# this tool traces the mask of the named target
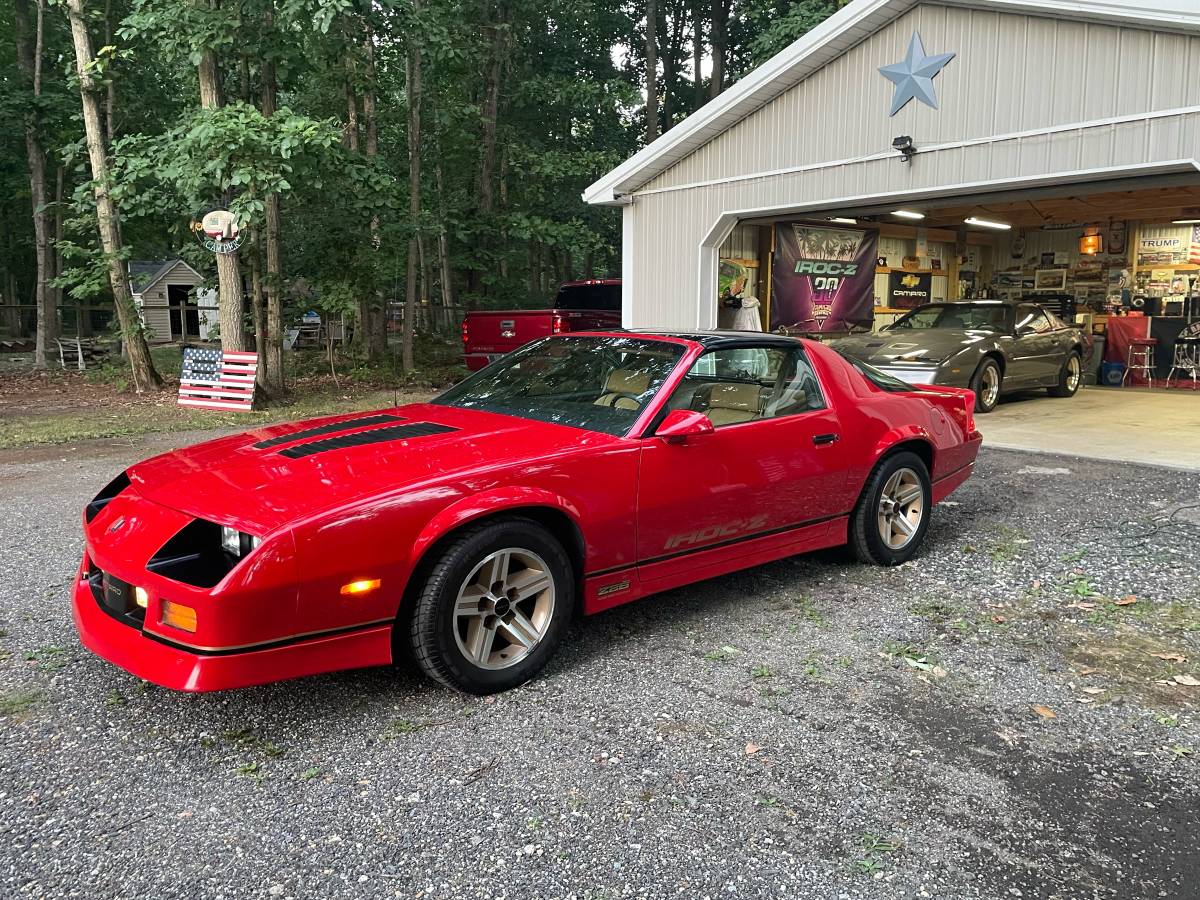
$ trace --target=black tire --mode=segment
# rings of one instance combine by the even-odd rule
[[[1082,366],[1081,355],[1073,350],[1067,357],[1060,371],[1058,384],[1047,389],[1049,396],[1057,398],[1068,398],[1074,396],[1082,381]],[[1070,368],[1073,360],[1076,366],[1074,387],[1070,386],[1071,376]]]
[[[978,366],[970,381],[970,386],[976,397],[975,409],[976,413],[987,413],[992,411],[997,405],[1003,382],[1003,376],[999,366],[994,358],[986,357]],[[996,382],[996,389],[995,396],[989,402],[985,402],[983,386],[990,373],[994,375]]]
[[[898,565],[913,557],[919,549],[927,530],[932,508],[932,491],[928,470],[923,460],[913,452],[901,451],[887,456],[878,463],[865,484],[851,516],[849,531],[849,547],[860,562],[889,566]],[[895,473],[905,468],[917,476],[922,492],[922,513],[915,532],[904,546],[898,549],[889,546],[884,542],[878,520],[883,489]]]
[[[539,524],[527,519],[514,517],[494,520],[463,530],[439,554],[434,563],[425,570],[429,573],[414,603],[409,629],[413,658],[424,673],[445,686],[477,695],[501,692],[523,684],[539,672],[554,653],[571,620],[575,603],[575,577],[571,563],[560,542]],[[482,561],[495,552],[511,548],[532,552],[545,561],[553,586],[553,610],[540,640],[520,660],[497,670],[476,665],[460,648],[456,630],[460,627],[455,611],[460,589]]]

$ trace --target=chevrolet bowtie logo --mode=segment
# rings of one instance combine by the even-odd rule
[[[919,284],[920,280],[917,275],[907,274],[902,277],[901,281],[901,285],[905,287],[915,287]]]

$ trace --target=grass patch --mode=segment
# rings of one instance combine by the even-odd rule
[[[42,700],[42,693],[35,689],[25,689],[5,692],[0,695],[0,717],[16,717],[26,712]]]
[[[735,647],[726,645],[710,651],[703,656],[705,660],[713,662],[722,662],[727,661],[742,652]]]
[[[900,850],[902,845],[897,841],[881,837],[869,832],[864,832],[859,839],[858,855],[852,859],[852,866],[859,873],[873,877],[885,870],[887,858]]]
[[[802,595],[792,599],[793,606],[799,614],[802,621],[805,621],[820,627],[826,625],[826,619],[817,608],[815,602],[807,596]]]
[[[25,418],[6,419],[0,434],[0,449],[36,444],[52,444],[81,440],[157,433],[224,428],[248,429],[274,423],[392,406],[397,398],[393,391],[376,389],[339,391],[318,387],[315,393],[297,393],[292,403],[244,413],[225,413],[217,411],[200,411],[176,406],[173,395],[165,393],[158,398],[159,402],[145,401],[98,409],[70,410]],[[423,392],[419,394],[400,394],[399,403],[426,400],[431,394]]]
[[[888,639],[883,643],[882,653],[887,657],[901,660],[910,667],[922,671],[929,671],[938,666],[939,660],[933,652],[908,643],[900,642]]]

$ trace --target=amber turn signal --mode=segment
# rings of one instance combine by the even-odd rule
[[[343,595],[356,595],[370,592],[380,587],[381,583],[381,579],[364,579],[351,582],[342,586],[339,592]]]
[[[195,609],[190,607],[169,601],[163,600],[160,606],[160,623],[189,632],[194,633],[196,629],[197,618]]]
[[[134,589],[134,598],[137,605],[144,609],[148,606],[149,594],[143,587],[137,586]]]

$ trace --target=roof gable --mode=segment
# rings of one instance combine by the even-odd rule
[[[198,279],[203,280],[203,276],[181,258],[175,258],[166,260],[131,260],[128,264],[128,268],[132,292],[141,294],[159,282],[178,266],[182,265]]]
[[[582,198],[590,204],[619,205],[624,196],[657,176],[913,8],[930,0],[855,0],[586,189]],[[936,5],[1164,30],[1200,34],[1200,7],[1195,0],[1150,0],[1136,5],[1128,0],[1090,0],[1086,3],[1075,0],[935,0]]]

